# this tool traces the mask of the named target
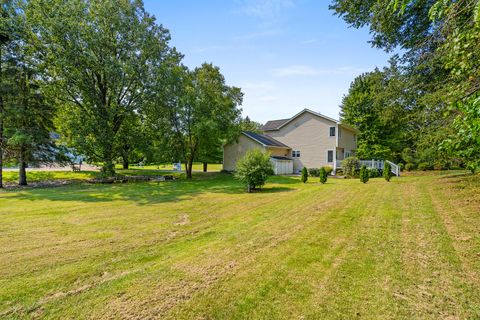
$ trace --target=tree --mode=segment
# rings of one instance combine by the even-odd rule
[[[321,167],[319,173],[319,179],[322,184],[325,184],[327,181],[327,173],[324,167]]]
[[[269,176],[274,174],[272,164],[270,160],[270,154],[263,152],[258,149],[254,149],[247,152],[244,157],[240,159],[237,163],[235,174],[235,178],[239,180],[245,184],[246,188],[249,193],[257,188],[261,188],[266,182]]]
[[[421,157],[430,158],[424,162],[437,161],[449,162],[449,157],[458,155],[445,152],[448,148],[438,149],[443,141],[455,144],[461,141],[455,134],[454,119],[464,119],[464,111],[460,106],[480,91],[480,69],[478,63],[480,56],[480,6],[478,1],[463,0],[457,1],[429,0],[400,0],[378,1],[334,0],[330,8],[353,27],[369,27],[372,35],[372,44],[389,52],[396,48],[403,48],[399,61],[402,65],[402,77],[406,85],[404,90],[398,90],[389,101],[399,101],[408,112],[406,129],[410,131],[406,147],[412,148],[417,154],[424,153]],[[400,117],[394,121],[402,121]]]
[[[368,182],[369,178],[369,173],[367,167],[364,165],[363,164],[360,170],[359,177],[360,177],[360,181],[364,183]]]
[[[50,135],[54,128],[53,123],[54,107],[46,101],[41,90],[41,84],[35,78],[35,70],[24,66],[19,70],[15,97],[10,100],[12,107],[6,132],[9,138],[7,144],[11,154],[18,161],[19,167],[19,185],[27,185],[27,181],[26,168],[28,164],[45,163],[55,162],[59,155]]]
[[[42,0],[32,0],[27,2],[26,11],[27,17],[32,24],[38,38],[36,42],[39,55],[45,62],[46,77],[54,88],[54,92],[62,106],[60,121],[64,124],[61,131],[62,135],[70,135],[69,140],[72,146],[92,160],[103,162],[103,172],[107,175],[114,175],[115,142],[125,120],[134,113],[139,113],[146,99],[153,94],[153,87],[161,76],[163,61],[176,53],[168,47],[169,32],[155,23],[155,19],[146,12],[141,1],[121,0],[94,0],[90,1],[76,0],[65,1],[51,0],[47,6]]]
[[[305,167],[303,167],[301,173],[301,181],[304,183],[306,183],[308,179],[308,169]]]
[[[161,87],[165,89],[156,99],[159,103],[150,104],[149,116],[153,119],[153,126],[161,132],[161,144],[172,159],[179,159],[185,163],[187,178],[192,178],[192,170],[193,162],[201,157],[217,150],[235,134],[241,110],[237,107],[242,103],[242,94],[239,88],[226,86],[225,79],[218,67],[206,63],[192,71],[180,65],[172,65],[169,75]]]
[[[253,121],[247,116],[246,117],[241,119],[240,121],[239,128],[240,126],[240,131],[248,131],[257,133],[261,133],[262,132],[261,127],[262,129],[262,125],[260,123]]]
[[[389,182],[392,175],[391,170],[391,166],[389,162],[385,162],[383,170],[383,174],[382,174],[384,178],[387,182]]]

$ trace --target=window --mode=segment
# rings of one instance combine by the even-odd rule
[[[333,150],[328,150],[327,155],[327,161],[328,163],[332,163],[333,161],[333,157],[334,155]]]
[[[351,157],[351,152],[350,151],[346,151],[345,154],[345,158]]]
[[[334,137],[335,135],[335,127],[330,127],[330,137]]]
[[[340,139],[342,135],[342,131],[340,127],[338,127],[338,136]]]
[[[300,151],[296,150],[292,151],[292,157],[298,157],[296,158],[300,157]]]
[[[353,136],[354,143],[356,144],[357,142],[357,136],[355,133]]]

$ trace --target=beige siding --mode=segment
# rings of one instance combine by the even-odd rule
[[[237,161],[245,155],[248,150],[251,150],[256,148],[261,149],[263,152],[265,149],[261,144],[246,136],[242,134],[239,137],[238,141],[224,146],[224,154],[223,169],[229,171],[235,171]]]
[[[285,156],[290,157],[291,155],[291,153],[289,149],[283,148],[272,147],[268,147],[268,152],[270,152],[272,156]]]
[[[341,127],[341,137],[339,137],[339,148],[343,148],[345,153],[346,152],[351,152],[356,150],[356,145],[354,137],[355,133],[347,128]]]
[[[298,158],[292,158],[294,161],[294,171],[300,170],[305,166],[311,168],[318,168],[325,165],[333,165],[333,163],[327,163],[327,150],[335,150],[337,137],[329,137],[329,128],[332,126],[336,127],[336,123],[332,121],[322,118],[308,112],[306,112],[301,115],[277,131],[268,131],[264,133],[274,138],[288,146],[293,150],[299,150],[302,155]],[[289,155],[291,157],[291,150]]]

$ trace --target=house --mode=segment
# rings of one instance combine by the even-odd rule
[[[249,149],[258,148],[271,153],[271,158],[276,174],[289,174],[299,172],[303,167],[314,168],[319,168],[323,166],[331,166],[335,171],[340,165],[340,161],[347,157],[355,155],[358,130],[343,124],[338,121],[308,109],[305,109],[292,117],[293,118],[268,121],[262,128],[263,133],[242,132],[237,142],[231,143],[224,146],[224,170],[231,171],[235,170],[236,163]]]

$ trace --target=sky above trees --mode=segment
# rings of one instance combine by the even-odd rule
[[[211,62],[220,67],[229,85],[239,86],[245,94],[243,105],[243,115],[262,123],[273,118],[288,118],[303,108],[309,108],[331,117],[338,118],[339,106],[343,95],[347,93],[352,79],[363,72],[385,66],[390,55],[381,50],[372,48],[368,42],[372,38],[366,29],[349,28],[345,22],[327,8],[331,1],[301,0],[261,0],[203,1],[185,0],[171,1],[145,0],[145,9],[157,17],[158,22],[171,31],[172,39],[170,43],[185,55],[184,63],[191,68],[198,66],[205,62]]]

